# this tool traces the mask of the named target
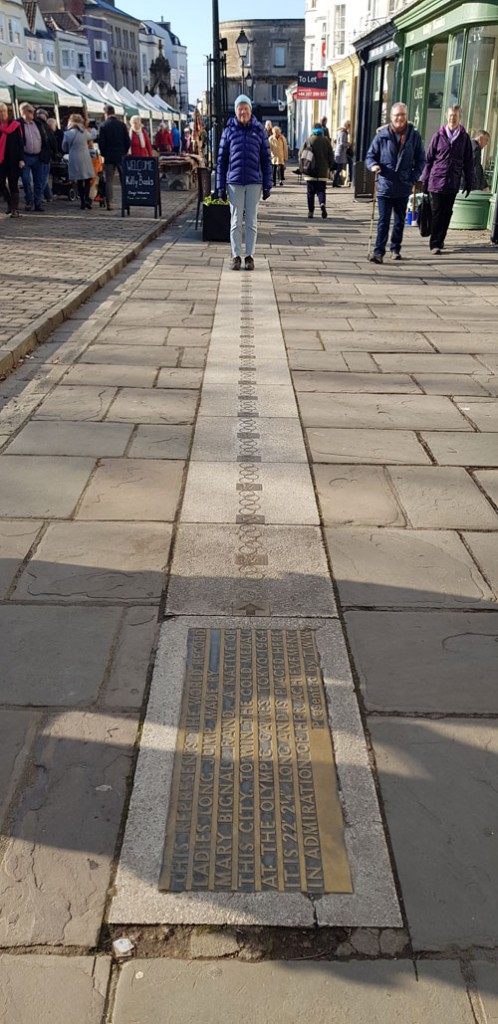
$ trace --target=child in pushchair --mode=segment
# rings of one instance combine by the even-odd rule
[[[76,183],[69,179],[68,166],[67,161],[62,158],[51,162],[52,186],[52,191],[55,196],[66,196],[72,202],[77,198],[77,190]]]

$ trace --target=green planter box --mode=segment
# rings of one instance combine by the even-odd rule
[[[472,191],[468,198],[464,198],[462,193],[459,193],[454,205],[452,217],[450,224],[450,229],[474,230],[486,230],[488,223],[489,209],[491,194],[480,191]]]

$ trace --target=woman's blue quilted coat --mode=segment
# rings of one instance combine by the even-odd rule
[[[226,190],[227,184],[236,185],[261,184],[264,191],[271,190],[273,178],[268,138],[263,126],[253,115],[247,125],[243,125],[234,117],[230,119],[222,134],[218,156],[217,169],[217,187],[219,191]]]

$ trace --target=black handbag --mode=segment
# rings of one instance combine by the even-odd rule
[[[431,234],[432,224],[432,210],[429,195],[423,194],[418,213],[418,225],[421,237],[427,237]]]
[[[230,242],[230,208],[229,204],[219,203],[212,203],[207,205],[203,203],[202,214],[202,225],[203,229],[202,236],[203,241],[224,242]]]

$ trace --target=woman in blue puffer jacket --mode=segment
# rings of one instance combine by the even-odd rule
[[[245,212],[245,270],[254,270],[254,255],[257,233],[257,215],[260,198],[267,199],[270,194],[272,182],[272,169],[268,137],[264,128],[252,114],[251,99],[241,94],[235,101],[235,117],[230,119],[221,137],[217,166],[217,190],[220,195],[229,197],[231,216],[230,232],[232,253],[232,270],[241,270],[242,226]]]

